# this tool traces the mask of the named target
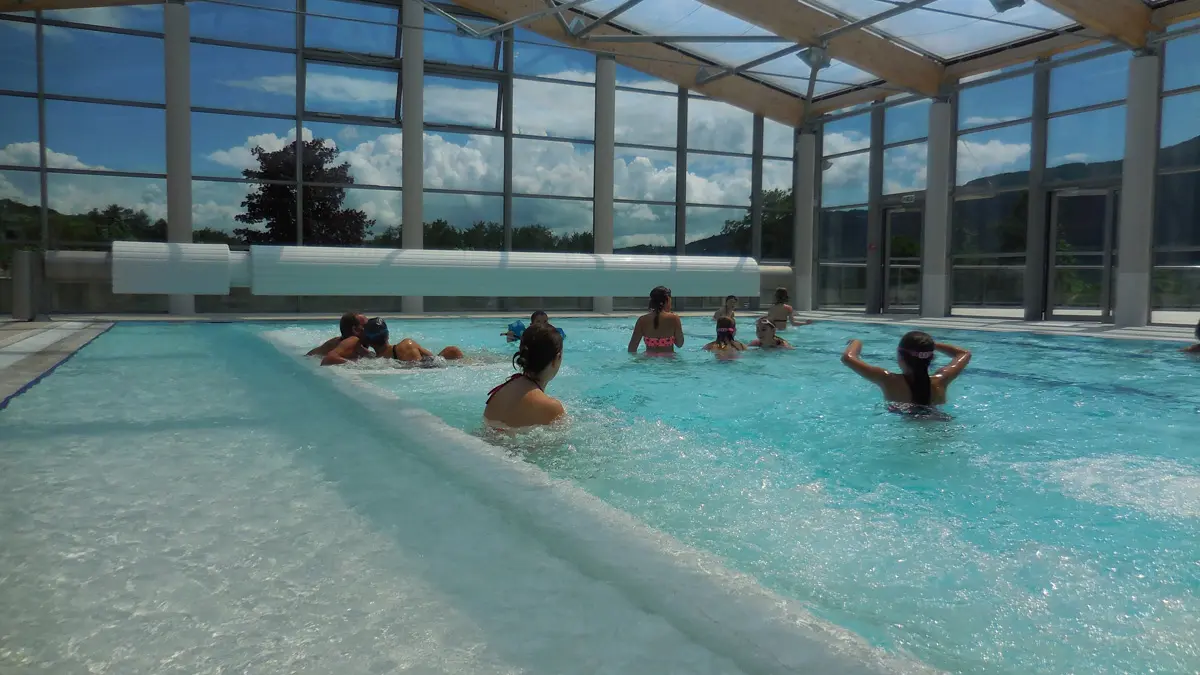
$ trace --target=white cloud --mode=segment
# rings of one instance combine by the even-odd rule
[[[1031,147],[1029,143],[1008,143],[995,139],[982,142],[959,139],[957,145],[957,177],[960,184],[985,176],[1010,171],[1028,169],[1029,157]]]
[[[1020,118],[1010,116],[1000,117],[974,116],[969,116],[966,120],[966,124],[973,126],[984,126],[1006,122],[1015,120]]]
[[[1074,163],[1084,163],[1089,161],[1089,155],[1086,153],[1069,153],[1051,161],[1050,164],[1055,165]]]

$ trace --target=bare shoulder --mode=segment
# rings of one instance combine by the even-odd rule
[[[565,416],[565,408],[560,401],[542,392],[538,392],[539,395],[534,400],[536,415],[540,423],[551,423]]]

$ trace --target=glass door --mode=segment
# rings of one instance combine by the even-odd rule
[[[923,222],[923,211],[919,209],[890,209],[885,211],[884,252],[884,289],[883,312],[919,312],[921,297],[921,246]]]
[[[1113,190],[1073,190],[1054,193],[1051,205],[1050,268],[1047,277],[1047,319],[1056,319],[1112,321],[1116,236],[1117,192]]]

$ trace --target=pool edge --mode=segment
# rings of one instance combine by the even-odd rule
[[[0,371],[0,411],[4,410],[18,397],[34,387],[99,337],[113,328],[117,322],[96,322],[89,324]]]

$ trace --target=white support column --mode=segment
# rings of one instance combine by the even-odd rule
[[[612,55],[601,54],[597,56],[595,90],[594,203],[594,252],[600,254],[612,254],[614,245],[614,189],[616,78],[615,59]],[[611,312],[613,308],[612,296],[598,296],[593,298],[593,312]]]
[[[794,183],[793,189],[794,203],[793,268],[794,278],[793,307],[799,311],[811,311],[814,305],[813,301],[815,285],[814,281],[815,205],[815,193],[820,161],[816,134],[810,130],[804,130],[796,136]]]
[[[1154,204],[1156,157],[1158,145],[1158,101],[1161,63],[1157,53],[1136,56],[1130,63],[1126,119],[1126,136],[1119,210],[1116,291],[1114,319],[1116,325],[1122,327],[1144,327],[1149,322],[1152,261],[1152,237],[1155,213]]]
[[[424,6],[414,0],[405,0],[402,11],[402,133],[402,248],[407,249],[423,249],[423,44]],[[415,314],[423,312],[423,296],[403,296],[402,307],[404,313]]]
[[[953,184],[951,165],[954,137],[953,105],[947,100],[934,100],[929,109],[929,134],[927,148],[927,179],[922,240],[921,273],[921,317],[943,317],[948,315],[950,220],[950,194]]]
[[[190,106],[190,38],[189,9],[182,0],[167,0],[164,10],[164,48],[166,137],[167,241],[171,243],[192,243],[192,194]],[[169,310],[171,314],[186,315],[195,313],[194,295],[170,295]]]

